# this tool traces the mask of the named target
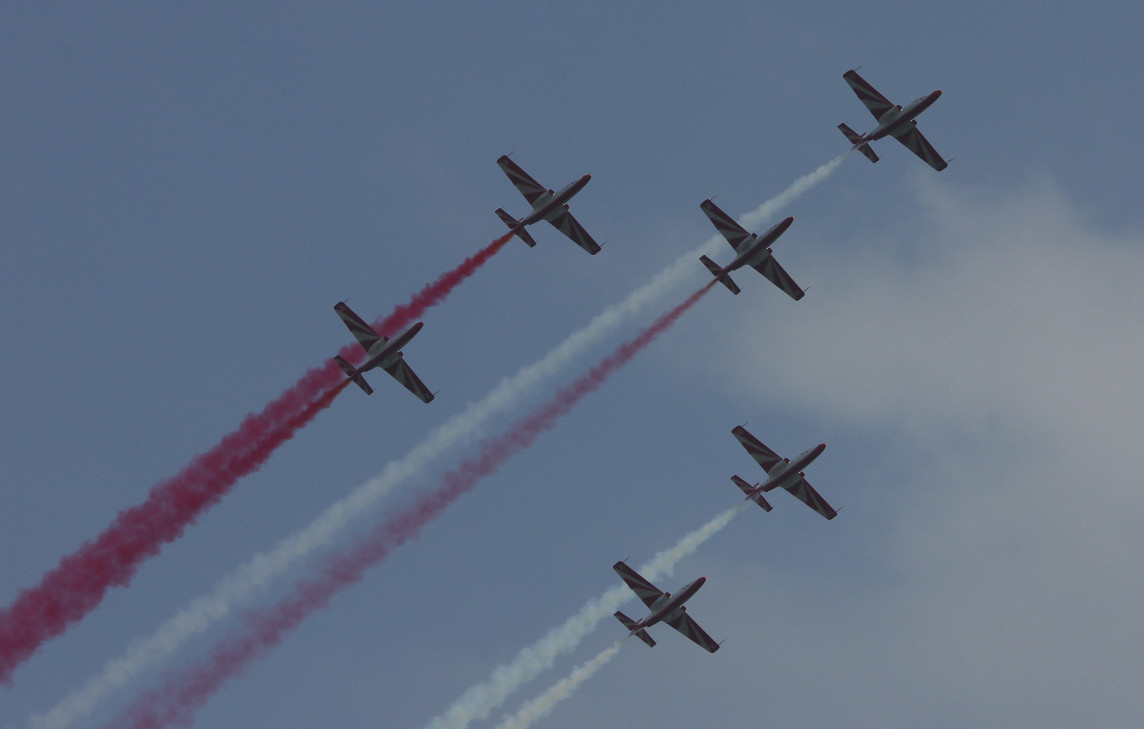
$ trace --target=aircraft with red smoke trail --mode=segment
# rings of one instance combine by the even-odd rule
[[[793,223],[794,217],[786,218],[761,235],[750,233],[708,199],[699,205],[703,211],[736,252],[736,258],[725,267],[721,267],[704,254],[700,259],[712,275],[734,294],[740,294],[740,289],[728,274],[745,266],[751,266],[796,301],[804,297],[804,292],[774,258],[770,247]]]
[[[873,162],[880,160],[869,146],[870,142],[890,136],[894,137],[917,156],[939,172],[949,166],[917,128],[916,118],[939,98],[943,91],[936,90],[904,106],[894,104],[881,94],[854,70],[849,70],[842,76],[878,122],[878,127],[865,134],[858,134],[844,123],[837,126],[855,148]]]
[[[737,426],[731,432],[754,459],[768,474],[768,479],[753,486],[736,474],[732,480],[748,498],[769,512],[773,508],[762,495],[780,486],[827,519],[832,519],[838,514],[806,480],[803,470],[825,450],[827,444],[823,443],[802,453],[794,459],[780,457],[750,433],[742,426]]]
[[[649,615],[638,621],[633,620],[619,610],[613,615],[633,634],[649,646],[655,646],[655,642],[645,630],[661,622],[670,626],[709,652],[714,653],[720,646],[687,614],[685,604],[705,583],[706,578],[702,577],[684,586],[674,595],[661,591],[621,560],[612,567],[650,611]]]
[[[601,248],[569,211],[568,201],[580,191],[591,180],[591,174],[586,174],[557,192],[543,186],[505,155],[496,161],[512,183],[532,206],[532,211],[524,217],[518,220],[499,207],[495,212],[511,231],[532,248],[537,244],[526,230],[526,226],[543,220],[547,221],[590,254],[595,255]]]
[[[419,322],[391,341],[378,333],[343,302],[338,302],[334,309],[367,353],[367,361],[359,368],[355,368],[339,355],[333,357],[349,378],[367,394],[372,394],[373,390],[362,375],[369,370],[380,367],[416,396],[427,403],[433,400],[434,396],[404,360],[401,349],[423,328],[424,322]]]

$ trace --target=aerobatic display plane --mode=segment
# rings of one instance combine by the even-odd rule
[[[392,341],[380,335],[343,302],[338,302],[334,309],[367,353],[367,361],[359,368],[355,368],[340,355],[333,357],[349,378],[367,394],[372,394],[373,390],[363,377],[363,373],[379,366],[420,399],[427,403],[433,400],[434,396],[404,360],[401,350],[423,327],[424,322],[418,322]]]
[[[889,136],[894,137],[916,155],[939,172],[947,167],[947,163],[917,129],[916,117],[936,101],[942,90],[936,90],[904,106],[894,104],[883,96],[854,70],[849,70],[842,76],[878,122],[877,127],[869,133],[858,135],[844,123],[837,126],[854,147],[874,163],[879,159],[868,143]]]
[[[699,258],[710,272],[734,294],[740,294],[740,289],[728,274],[745,266],[751,266],[796,301],[804,297],[804,292],[774,258],[770,247],[793,223],[794,217],[789,217],[774,226],[761,236],[748,232],[709,199],[699,205],[714,225],[735,250],[735,259],[725,267],[721,267],[705,255]]]
[[[544,219],[590,254],[595,255],[601,248],[569,211],[568,201],[590,181],[591,175],[587,174],[556,192],[541,185],[505,155],[496,160],[499,166],[532,207],[531,213],[518,220],[504,210],[498,208],[495,212],[508,227],[531,248],[537,244],[525,227]]]
[[[803,470],[825,450],[827,444],[823,443],[802,453],[793,460],[779,456],[751,434],[742,426],[737,426],[731,432],[754,459],[768,474],[768,479],[753,486],[737,475],[731,478],[745,495],[768,512],[773,508],[762,495],[778,487],[784,488],[804,503],[827,519],[833,519],[838,513],[807,482]]]
[[[702,577],[686,585],[675,595],[661,591],[621,560],[612,567],[650,611],[649,615],[638,622],[633,620],[619,610],[613,615],[633,634],[649,646],[654,646],[655,642],[645,629],[661,622],[667,624],[712,654],[720,647],[688,614],[684,604],[705,584],[706,578]]]

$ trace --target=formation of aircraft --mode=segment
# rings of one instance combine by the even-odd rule
[[[949,166],[917,128],[916,118],[939,98],[942,90],[937,90],[917,99],[905,106],[893,104],[854,70],[849,70],[842,76],[878,122],[874,130],[865,134],[858,134],[843,122],[838,127],[855,148],[873,162],[877,162],[879,158],[870,147],[869,143],[888,136],[894,137],[916,155],[939,172]]]
[[[519,220],[500,208],[495,211],[503,222],[531,248],[537,244],[525,227],[544,219],[590,254],[595,255],[601,248],[569,211],[568,201],[587,185],[591,178],[589,173],[556,192],[543,186],[505,155],[496,161],[512,183],[532,207],[531,212]]]
[[[773,508],[762,495],[780,486],[827,519],[832,519],[838,514],[806,480],[803,470],[825,450],[826,444],[822,443],[792,459],[781,457],[741,426],[737,426],[731,432],[753,459],[766,471],[768,476],[766,480],[753,486],[736,475],[731,478],[747,497],[769,512]]]
[[[708,198],[699,206],[736,252],[734,260],[725,267],[721,267],[704,254],[700,259],[716,279],[737,296],[741,290],[728,274],[745,266],[752,267],[796,301],[804,297],[804,292],[774,258],[770,247],[793,223],[794,217],[787,217],[760,236],[747,231]]]
[[[869,143],[891,135],[937,171],[948,165],[917,128],[916,117],[936,101],[942,93],[939,89],[904,106],[891,103],[852,69],[842,76],[879,123],[867,134],[857,134],[844,123],[838,127],[855,148],[873,162],[879,160]],[[732,262],[722,267],[705,255],[699,259],[715,278],[737,296],[741,291],[729,274],[750,265],[796,302],[806,294],[775,259],[770,246],[794,223],[790,216],[760,235],[749,232],[708,199],[699,206],[736,252]],[[533,209],[519,220],[498,207],[496,215],[531,248],[537,244],[525,227],[545,220],[593,256],[601,248],[569,211],[568,202],[591,181],[587,174],[556,192],[541,185],[506,155],[496,161]],[[804,471],[827,447],[823,442],[792,459],[781,457],[740,425],[731,433],[768,475],[764,481],[752,484],[735,474],[731,479],[747,498],[768,512],[773,509],[763,494],[782,487],[829,521],[838,513],[806,480]],[[663,622],[712,654],[720,647],[687,613],[685,603],[705,584],[705,576],[689,583],[674,595],[660,590],[621,560],[612,567],[646,606],[650,613],[637,622],[618,610],[613,615],[633,634],[649,646],[656,645],[646,629]],[[361,375],[378,366],[426,403],[435,398],[403,359],[402,348],[422,329],[421,321],[391,341],[378,333],[341,301],[334,309],[368,354],[366,362],[358,369],[339,356],[334,358],[353,382],[369,395],[373,390]]]
[[[613,615],[633,634],[649,646],[654,646],[655,642],[645,630],[661,622],[668,625],[712,654],[719,649],[719,645],[687,614],[685,604],[705,583],[706,578],[702,577],[684,586],[674,595],[661,591],[621,560],[612,567],[650,611],[646,617],[638,621],[633,620],[619,610]]]
[[[427,403],[433,400],[434,396],[403,359],[402,348],[423,328],[424,322],[419,322],[391,341],[378,333],[363,320],[343,302],[338,302],[333,308],[367,353],[367,360],[360,368],[356,368],[339,355],[334,358],[349,378],[367,394],[372,394],[373,390],[362,375],[369,370],[380,367],[421,400]]]

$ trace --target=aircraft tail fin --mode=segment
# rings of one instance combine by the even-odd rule
[[[741,291],[732,279],[728,273],[723,272],[722,268],[705,255],[700,258],[701,261],[717,280],[728,288],[734,294],[738,295]]]
[[[737,475],[731,479],[739,489],[753,501],[766,511],[770,512],[773,508],[763,496],[761,492],[752,493],[756,488]]]
[[[622,611],[618,611],[613,614],[624,626],[646,644],[650,647],[655,647],[655,642],[644,629],[638,628],[638,624],[627,616]]]
[[[352,381],[356,384],[368,395],[372,394],[373,390],[360,373],[342,357],[339,355],[334,357],[334,359]]]
[[[868,143],[863,143],[863,137],[856,133],[844,123],[837,125],[839,129],[854,146],[865,156],[872,162],[877,162],[879,159]]]
[[[511,229],[515,228],[519,222],[515,218],[502,209],[498,208],[495,212],[502,221]],[[523,226],[516,231],[516,235],[530,247],[536,247],[536,242]]]

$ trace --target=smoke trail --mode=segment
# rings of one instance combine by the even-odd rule
[[[508,717],[495,729],[525,729],[541,718],[549,714],[557,703],[570,697],[577,688],[617,654],[626,637],[621,639],[586,663],[578,667],[571,673],[539,696],[526,703],[512,717]]]
[[[427,724],[425,729],[463,729],[473,721],[484,719],[524,684],[552,666],[558,656],[571,651],[603,620],[608,618],[634,595],[624,584],[619,584],[586,603],[576,614],[532,645],[521,650],[513,660],[496,668],[487,680],[468,689],[450,708]],[[694,551],[723,528],[751,502],[745,502],[720,514],[682,539],[673,547],[660,553],[637,570],[651,582],[671,574],[677,562]]]
[[[304,529],[280,542],[273,550],[259,554],[219,582],[210,594],[200,597],[163,623],[151,636],[133,643],[124,655],[107,662],[102,671],[47,712],[31,719],[29,729],[65,729],[78,719],[90,714],[98,703],[232,611],[236,605],[247,601],[304,557],[329,544],[342,529],[397,486],[475,434],[490,417],[513,408],[544,379],[555,374],[566,363],[672,289],[702,271],[696,260],[702,253],[713,253],[724,241],[716,235],[697,248],[683,255],[623,300],[602,311],[588,325],[570,335],[539,360],[500,382],[487,396],[441,426],[403,458],[386,465],[381,474],[331,506]],[[745,226],[755,226],[816,184],[827,178],[847,156],[842,155],[793,182],[787,189],[740,218]],[[392,324],[396,329],[412,320],[414,314],[403,322]],[[342,376],[335,366],[333,374]]]
[[[169,675],[160,687],[144,694],[108,727],[139,729],[155,729],[173,724],[189,725],[196,711],[230,678],[239,674],[255,658],[275,645],[307,616],[325,607],[333,596],[361,579],[365,570],[381,561],[395,548],[417,535],[421,528],[513,456],[531,446],[540,435],[549,430],[586,395],[596,390],[614,373],[663,333],[717,283],[714,279],[664,315],[633,339],[624,343],[585,374],[557,392],[552,399],[496,437],[485,441],[477,454],[443,477],[440,487],[419,497],[415,503],[392,514],[348,550],[331,558],[318,578],[298,583],[290,595],[271,608],[245,616],[246,629],[221,641],[204,662],[180,673]]]
[[[323,410],[344,387],[344,374],[330,360],[323,366],[310,369],[297,383],[256,414],[248,415],[238,429],[224,437],[220,443],[195,459],[177,475],[153,487],[143,503],[120,512],[110,526],[97,537],[66,557],[35,586],[24,590],[9,607],[0,610],[0,682],[11,683],[13,670],[33,655],[44,642],[60,634],[100,604],[108,588],[129,585],[139,564],[158,553],[163,545],[177,539],[188,525],[225,496],[238,479],[258,469],[274,451]],[[505,234],[417,293],[407,305],[400,306],[378,325],[382,332],[393,332],[442,299],[500,249],[512,236]],[[364,355],[360,346],[346,345],[341,354],[360,362]]]
[[[457,267],[440,275],[437,280],[425,287],[413,296],[408,304],[399,306],[389,315],[375,324],[374,328],[384,336],[391,337],[403,330],[416,318],[420,316],[429,308],[438,304],[459,284],[469,277],[493,256],[501,250],[514,234],[510,232],[497,239],[467,259]],[[356,352],[361,352],[359,347]]]
[[[812,172],[799,178],[785,190],[775,197],[765,202],[753,211],[743,216],[740,222],[747,227],[753,227],[774,215],[779,209],[795,200],[810,189],[830,176],[842,162],[852,154],[854,150],[849,150],[821,166]]]

